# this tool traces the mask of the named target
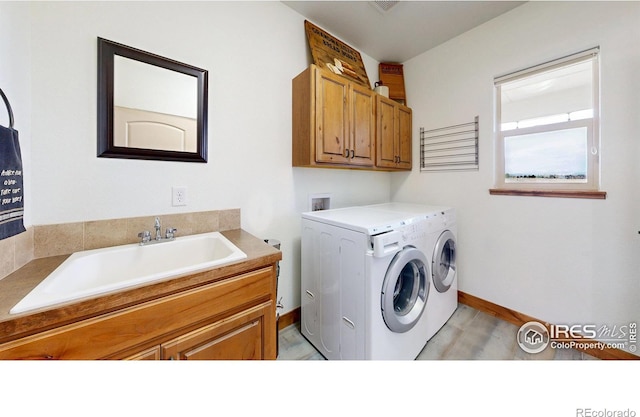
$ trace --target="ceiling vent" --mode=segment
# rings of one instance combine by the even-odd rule
[[[378,11],[382,13],[386,13],[399,3],[401,2],[399,1],[370,1],[369,3],[373,5]]]

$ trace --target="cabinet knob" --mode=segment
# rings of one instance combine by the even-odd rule
[[[354,159],[355,155],[355,153],[353,149],[351,151],[351,159]]]

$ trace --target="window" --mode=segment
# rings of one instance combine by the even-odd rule
[[[495,194],[504,194],[504,190],[537,192],[572,191],[578,197],[580,192],[591,192],[599,190],[599,149],[598,126],[599,107],[598,68],[598,48],[590,50],[500,77],[495,79],[497,105],[496,110],[496,124],[497,136],[496,147],[497,157]]]

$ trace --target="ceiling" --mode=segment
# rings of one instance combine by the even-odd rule
[[[492,19],[524,3],[523,1],[449,1],[282,1],[315,24],[362,53],[367,55],[380,62],[391,62],[402,63],[436,46]],[[379,4],[392,7],[386,11],[380,9]]]

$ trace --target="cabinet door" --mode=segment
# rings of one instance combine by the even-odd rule
[[[345,79],[334,74],[316,69],[316,162],[347,163],[349,160],[347,156],[348,132],[348,112],[347,105],[348,83]]]
[[[379,95],[377,96],[376,111],[377,118],[376,141],[377,145],[376,154],[376,163],[378,167],[395,168],[397,159],[396,148],[396,120],[395,115],[396,103],[389,99]]]
[[[374,150],[373,141],[375,137],[374,94],[370,89],[352,83],[349,96],[350,112],[350,127],[349,156],[351,164],[370,166],[374,165]]]
[[[267,302],[260,305],[244,311],[230,317],[203,327],[161,345],[162,359],[181,360],[228,360],[251,359],[264,359],[269,356],[265,342],[265,333],[269,331],[268,325],[275,325],[269,317],[271,310],[271,302]]]
[[[411,169],[412,151],[412,111],[411,109],[383,96],[378,95],[376,105],[377,128],[376,133],[377,147],[376,162],[377,166],[382,168]]]
[[[399,105],[397,108],[397,127],[398,131],[397,152],[398,160],[397,167],[403,169],[411,169],[412,165],[412,110],[405,106]]]

